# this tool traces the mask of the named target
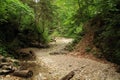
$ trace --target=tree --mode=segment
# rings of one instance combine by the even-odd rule
[[[114,0],[79,0],[79,9],[77,10],[75,15],[73,15],[72,20],[73,21],[75,22],[73,23],[79,25],[84,24],[89,21],[92,20],[92,22],[91,26],[92,26],[96,25],[97,21],[102,20],[102,23],[98,29],[95,33],[96,33],[94,38],[95,38],[94,42],[96,46],[100,49],[103,54],[102,55],[108,60],[114,62],[118,64],[120,64],[120,49],[117,47],[120,47],[119,39],[118,39],[120,35],[119,34],[120,30],[119,26],[120,26],[119,22],[120,18],[120,5],[118,4],[120,1],[116,0],[112,1]],[[79,37],[79,34],[78,35]]]
[[[43,41],[44,41],[48,40],[49,36],[48,34],[51,34],[51,29],[52,31],[53,29],[52,33],[54,30],[53,31],[54,27],[55,21],[55,16],[56,12],[55,14],[55,7],[54,9],[55,6],[51,3],[54,1],[50,0],[52,1],[48,0],[41,0],[37,2],[37,3],[32,0],[30,1],[26,0],[22,1],[26,3],[29,5],[34,9],[35,15],[35,22],[34,20],[37,29],[40,35],[41,34],[40,36],[44,37],[43,38],[42,42]]]
[[[10,51],[13,51],[14,49],[14,51],[19,48],[23,45],[25,45],[27,44],[23,42],[24,39],[24,41],[27,39],[23,38],[25,39],[20,38],[21,34],[22,36],[25,35],[23,36],[27,35],[23,33],[25,29],[30,29],[31,31],[34,30],[33,24],[34,18],[34,13],[33,11],[29,6],[25,5],[18,0],[0,0],[0,8],[1,6],[0,11],[0,45],[3,45],[1,46],[0,47],[0,49],[5,50],[11,53],[13,53]]]
[[[59,20],[57,20],[59,24],[58,25],[57,30],[59,31],[59,35],[60,33],[63,37],[63,34],[65,36],[74,37],[77,32],[75,28],[78,26],[73,24],[75,22],[71,20],[72,17],[75,13],[79,6],[78,5],[78,1],[76,0],[57,0],[53,2],[55,3],[53,4],[57,5],[58,19]]]

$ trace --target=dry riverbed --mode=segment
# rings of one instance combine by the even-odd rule
[[[33,48],[28,48],[25,50],[31,50],[35,53],[36,57],[36,60],[34,61],[29,61],[23,62],[23,65],[25,65],[27,69],[28,68],[32,70],[34,74],[32,78],[21,78],[19,79],[18,77],[14,79],[13,78],[15,77],[12,77],[12,79],[10,79],[11,77],[11,75],[1,76],[0,80],[116,80],[120,80],[120,74],[116,72],[116,70],[114,64],[110,63],[105,63],[99,62],[95,60],[88,59],[83,57],[79,58],[68,55],[66,54],[70,52],[64,50],[65,46],[71,42],[72,42],[72,39],[62,38],[56,38],[56,42],[51,42],[50,45],[52,47],[43,49]]]

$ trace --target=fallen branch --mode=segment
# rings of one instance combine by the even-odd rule
[[[70,80],[72,78],[74,78],[72,77],[76,74],[74,73],[76,72],[72,71],[70,72],[62,78],[59,80]]]
[[[6,75],[13,72],[13,70],[0,70],[0,75]]]

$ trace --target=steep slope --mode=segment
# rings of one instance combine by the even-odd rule
[[[83,55],[93,53],[91,54],[95,54],[100,50],[98,49],[97,49],[93,42],[94,40],[95,31],[100,27],[101,27],[101,20],[96,21],[95,20],[97,19],[88,21],[84,26],[83,29],[84,27],[84,32],[85,34],[77,45],[76,44],[74,51],[70,54],[77,55]],[[95,24],[94,22],[95,21]]]

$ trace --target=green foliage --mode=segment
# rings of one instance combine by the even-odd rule
[[[105,0],[107,1],[101,0],[97,0],[99,1],[93,0],[65,0],[67,1],[61,0],[56,0],[55,3],[58,7],[58,10],[57,10],[59,14],[58,16],[60,24],[57,25],[61,27],[59,31],[61,35],[65,35],[64,36],[76,38],[82,30],[82,27],[84,23],[85,22],[89,20],[98,15],[104,15],[104,13],[105,13],[110,9],[108,8],[114,9],[114,4],[115,6],[116,2],[114,2],[111,0]]]
[[[77,0],[56,0],[55,2],[54,0],[54,5],[55,3],[58,7],[57,6],[58,17],[57,22],[58,20],[58,31],[60,35],[61,33],[61,36],[70,37],[75,37],[77,33],[78,33],[81,31],[78,32],[78,28],[81,29],[81,26],[74,24],[73,25],[74,21],[71,20],[71,18],[75,13],[78,8]]]
[[[50,42],[50,40],[49,29],[47,28],[44,29],[46,30],[42,33],[41,38],[42,38],[41,41],[42,42],[46,44],[49,42]]]
[[[14,25],[15,23],[17,28],[18,26],[22,28],[24,28],[26,26],[30,26],[30,23],[34,17],[32,9],[31,9],[26,5],[22,4],[19,0],[3,0],[5,1],[0,0],[0,8],[1,6],[0,13],[1,11],[0,16],[1,16],[0,19],[0,23],[3,24],[5,22],[12,22],[13,23],[14,21]]]
[[[115,18],[114,13],[111,18],[108,20],[107,19],[107,24],[97,31],[96,30],[95,41],[96,46],[100,48],[103,53],[102,55],[104,55],[104,57],[105,57],[110,61],[114,62],[118,64],[120,64],[119,61],[120,63],[120,51],[119,46],[120,48],[120,42],[119,38],[120,34],[119,35],[120,31],[119,25],[120,27],[120,25],[118,21],[119,21],[119,20]],[[118,15],[120,14],[116,14],[116,16]],[[112,19],[112,24],[111,22]]]
[[[102,14],[105,24],[104,22],[104,26],[103,26],[99,29],[98,30],[97,32],[96,30],[95,41],[96,46],[100,48],[103,53],[102,55],[104,55],[104,57],[110,61],[114,62],[118,64],[120,64],[120,39],[119,41],[120,33],[120,22],[119,24],[120,20],[120,14],[119,14],[120,12],[119,1],[117,1],[117,0],[113,2],[109,0],[109,6],[110,6],[107,11],[104,11],[106,12]]]
[[[36,27],[36,31],[38,31],[40,35],[39,37],[41,37],[39,38],[44,40],[40,40],[46,43],[49,41],[49,35],[53,33],[55,29],[56,19],[55,14],[56,16],[56,12],[55,9],[56,11],[56,6],[52,4],[54,2],[51,0],[52,1],[48,0],[40,0],[40,1],[36,3],[32,0],[23,0],[25,1],[21,0],[25,3],[26,3],[34,9],[35,13],[35,22],[34,20]]]
[[[4,56],[9,56],[14,57],[10,55],[12,54],[11,53],[13,54],[15,51],[16,50],[21,47],[20,43],[21,41],[17,38],[20,36],[18,36],[21,31],[27,28],[29,28],[33,29],[33,26],[30,25],[33,23],[34,19],[34,13],[32,9],[28,6],[23,4],[18,0],[0,0],[0,54]]]
[[[120,31],[120,27],[119,29],[120,23],[119,25],[120,19],[120,1],[118,0],[84,0],[67,0],[65,1],[61,0],[57,0],[56,2],[59,8],[58,7],[58,12],[62,14],[59,15],[59,20],[62,24],[58,25],[61,26],[61,31],[59,32],[64,33],[61,35],[70,36],[68,37],[74,36],[75,40],[74,43],[75,43],[79,42],[79,38],[80,40],[84,34],[84,33],[83,29],[82,30],[83,25],[84,24],[92,19],[96,18],[97,19],[93,20],[91,26],[95,26],[99,20],[102,20],[98,27],[98,31],[95,32],[95,42],[96,46],[100,48],[104,56],[107,59],[113,62],[120,64],[120,48],[119,50],[120,44],[119,37]]]
[[[104,22],[97,28],[99,28],[95,33],[95,39],[94,43],[95,43],[97,47],[99,47],[103,53],[103,54],[108,60],[113,61],[119,64],[120,60],[120,51],[119,46],[120,48],[120,42],[119,38],[120,34],[120,30],[119,25],[120,27],[119,21],[120,23],[120,1],[118,0],[67,0],[41,0],[37,3],[33,2],[33,0],[0,0],[0,42],[4,44],[0,45],[0,53],[4,55],[6,55],[6,51],[13,50],[20,48],[20,46],[25,47],[27,44],[29,47],[29,44],[34,42],[47,43],[50,41],[50,36],[48,35],[55,36],[59,34],[66,37],[71,37],[75,39],[73,43],[70,47],[71,50],[75,44],[79,42],[79,41],[85,33],[82,27],[88,21],[92,19],[96,18],[96,20],[92,21],[91,27],[97,24],[97,21],[101,20]],[[90,48],[86,50],[89,52]]]
[[[88,52],[90,52],[92,48],[88,46],[89,47],[86,47],[85,51]]]
[[[0,55],[7,56],[8,55],[6,49],[7,48],[0,43]]]
[[[27,29],[29,28],[34,29],[33,26],[30,26],[33,24],[34,18],[34,13],[32,9],[28,6],[23,4],[18,0],[3,0],[5,1],[0,0],[0,8],[1,6],[0,11],[0,30],[1,34],[0,35],[4,36],[0,38],[2,39],[1,40],[5,42],[12,42],[13,39],[17,36],[19,32],[27,28]]]
[[[44,32],[42,31],[41,26],[42,27],[44,26],[42,25],[43,26],[39,25],[43,23],[38,22],[40,23],[35,23],[36,19],[36,16],[32,8],[31,8],[26,4],[24,4],[18,0],[3,0],[5,1],[0,0],[0,8],[1,6],[0,11],[0,40],[3,44],[4,45],[0,47],[1,51],[1,55],[2,54],[6,55],[7,54],[3,52],[5,51],[13,54],[15,51],[16,50],[22,47],[26,47],[31,45],[31,43],[35,42],[46,43],[47,41],[48,32],[49,30],[46,31],[46,28],[45,30],[46,32]],[[48,22],[46,21],[44,22],[47,26],[49,25],[45,23],[50,23],[49,22],[49,19]],[[5,46],[6,49],[4,50],[3,46]],[[45,19],[48,16],[50,15],[46,15]],[[40,31],[39,29],[40,29],[41,29]],[[40,17],[41,19],[41,16]]]
[[[85,22],[99,14],[99,15],[103,15],[109,12],[109,10],[116,10],[115,6],[118,2],[118,0],[112,1],[114,0],[104,0],[106,1],[102,0],[79,0],[79,4],[78,2],[79,6],[79,8],[76,12],[76,13],[73,17],[74,22],[79,25],[81,23]]]

